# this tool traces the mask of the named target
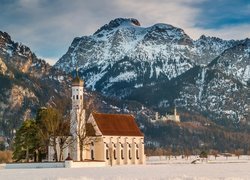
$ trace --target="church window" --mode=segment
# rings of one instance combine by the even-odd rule
[[[109,157],[109,151],[110,150],[106,149],[106,158],[108,161]]]
[[[92,148],[91,153],[91,159],[94,160],[94,150]]]
[[[76,99],[78,100],[78,95],[76,95]]]
[[[136,151],[136,158],[139,159],[139,153],[137,148]]]
[[[129,148],[129,159],[132,159],[131,154],[131,150]]]
[[[124,159],[123,150],[122,148],[121,151],[121,159]]]
[[[114,150],[114,159],[117,159],[116,154],[116,150]]]

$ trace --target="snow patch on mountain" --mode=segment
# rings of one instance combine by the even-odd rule
[[[126,72],[118,75],[118,76],[114,78],[110,78],[109,81],[111,83],[115,82],[128,81],[132,79],[134,79],[138,76],[137,75],[135,72],[129,71],[131,72]]]

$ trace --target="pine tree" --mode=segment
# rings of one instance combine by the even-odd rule
[[[20,162],[21,159],[25,159],[27,163],[29,161],[31,153],[34,153],[35,151],[39,146],[39,142],[40,142],[38,134],[38,128],[35,121],[33,120],[27,120],[25,121],[24,121],[21,127],[17,131],[16,136],[14,140],[14,147],[13,158]]]

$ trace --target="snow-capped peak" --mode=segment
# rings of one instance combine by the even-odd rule
[[[140,26],[140,22],[136,19],[132,18],[117,18],[113,20],[112,20],[107,24],[106,24],[96,31],[94,34],[97,34],[101,32],[108,31],[112,30],[113,29],[121,26],[125,27],[128,26],[126,27],[136,26]]]
[[[137,19],[130,18],[118,18],[111,21],[107,24],[103,26],[92,35],[74,39],[68,51],[54,66],[70,74],[75,68],[74,65],[78,65],[80,71],[86,80],[87,87],[94,89],[99,88],[103,90],[113,86],[116,83],[125,82],[129,82],[131,86],[135,87],[139,84],[150,83],[164,77],[169,80],[180,75],[196,65],[207,64],[209,63],[226,49],[234,45],[236,41],[228,41],[217,38],[203,36],[199,39],[194,41],[181,29],[168,24],[158,23],[149,27],[142,27]],[[134,76],[125,76],[128,71]],[[126,77],[121,79],[116,77]]]

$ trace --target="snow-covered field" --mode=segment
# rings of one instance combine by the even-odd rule
[[[192,157],[187,160],[179,157],[166,160],[165,157],[160,158],[158,157],[150,157],[147,161],[147,165],[140,165],[118,166],[109,167],[91,168],[73,168],[69,169],[65,168],[45,169],[0,169],[0,180],[16,180],[14,179],[22,180],[34,180],[38,179],[45,180],[64,180],[68,179],[73,180],[77,179],[84,180],[95,179],[102,180],[120,180],[131,179],[135,180],[140,179],[164,179],[178,180],[182,179],[187,180],[198,180],[217,179],[219,180],[224,179],[228,180],[239,179],[250,179],[250,161],[247,156],[243,156],[239,159],[236,157],[230,157],[227,159],[224,157],[220,157],[215,160],[212,156],[210,160],[196,164],[191,164],[191,161],[195,159],[195,157]]]

